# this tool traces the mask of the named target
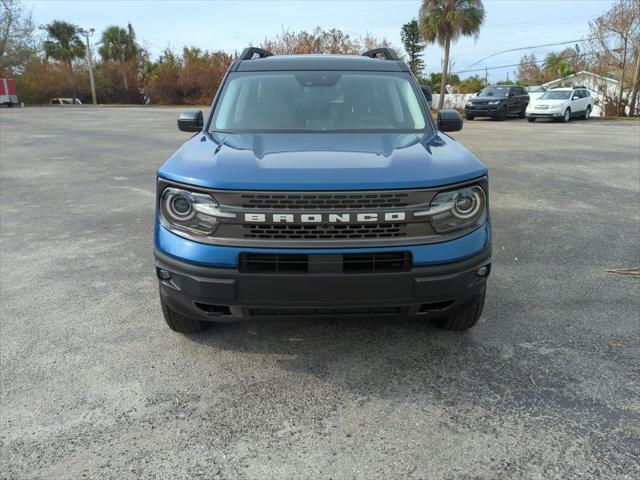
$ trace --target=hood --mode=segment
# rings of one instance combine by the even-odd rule
[[[248,134],[198,133],[179,148],[157,172],[160,177],[178,182],[209,188],[259,190],[337,190],[415,188],[446,185],[479,177],[487,173],[487,168],[472,154],[454,139],[438,132],[427,136],[419,134],[288,133],[266,134]]]
[[[490,101],[502,101],[507,99],[507,97],[485,96],[479,96],[475,97],[471,97],[470,100],[473,103],[479,103],[481,104],[486,103]]]
[[[534,106],[543,105],[549,105],[550,107],[557,106],[561,106],[569,101],[568,99],[537,99],[533,102],[532,102]]]

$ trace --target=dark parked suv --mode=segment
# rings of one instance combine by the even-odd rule
[[[524,118],[526,109],[529,102],[529,96],[524,87],[504,85],[487,86],[479,93],[477,97],[470,98],[465,107],[465,119],[472,120],[476,117],[490,117],[500,120],[504,120],[509,115],[516,115],[521,118]]]

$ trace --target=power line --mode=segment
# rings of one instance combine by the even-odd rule
[[[467,68],[469,68],[479,64],[492,57],[496,56],[500,54],[518,51],[535,49],[553,46],[565,45],[580,42],[591,40],[594,38],[592,37],[582,39],[576,39],[569,41],[560,42],[543,44],[525,47],[521,47],[504,50],[497,52],[495,52],[468,66]]]
[[[451,72],[452,74],[456,74],[475,72],[482,72],[480,71],[508,68],[514,67],[522,65],[527,65],[542,64],[547,60],[540,60],[533,62],[520,62],[516,64],[503,65],[499,66],[485,67],[476,69],[472,69],[462,70],[455,72]],[[598,54],[607,53],[603,50],[601,51],[597,51],[565,56],[563,60],[580,57],[588,56]]]

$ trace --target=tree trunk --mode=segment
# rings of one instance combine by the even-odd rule
[[[128,71],[127,64],[123,62],[122,67],[123,83],[125,91],[125,99],[128,104],[129,102],[129,88],[127,75]]]
[[[447,38],[445,42],[445,46],[443,66],[443,71],[440,91],[440,95],[438,105],[438,110],[442,110],[444,105],[444,101],[446,90],[446,86],[448,78],[449,59],[450,49],[450,38]]]
[[[631,98],[630,112],[630,116],[636,114],[640,114],[637,107],[638,103],[638,92],[640,81],[640,46],[636,50],[636,54],[635,69],[633,78]]]
[[[69,60],[68,63],[70,74],[70,78],[72,89],[72,104],[76,103],[75,102],[76,94],[76,84],[74,72],[72,62],[73,61]]]
[[[618,98],[617,113],[618,116],[625,116],[625,105],[623,97],[624,93],[624,80],[626,71],[627,63],[626,61],[627,57],[628,41],[626,37],[624,39],[624,44],[622,56],[622,61],[620,73],[620,86]]]

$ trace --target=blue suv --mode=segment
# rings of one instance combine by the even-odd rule
[[[460,330],[473,326],[481,315],[491,263],[491,229],[489,213],[487,168],[456,140],[441,132],[461,130],[462,118],[456,111],[441,111],[435,122],[419,85],[407,65],[390,49],[376,49],[359,56],[318,55],[276,56],[262,49],[248,48],[231,65],[215,97],[206,121],[201,111],[192,109],[180,113],[178,129],[195,133],[158,169],[154,251],[163,315],[170,329],[184,333],[202,332],[213,322],[262,317],[322,315],[423,315],[447,329]]]

